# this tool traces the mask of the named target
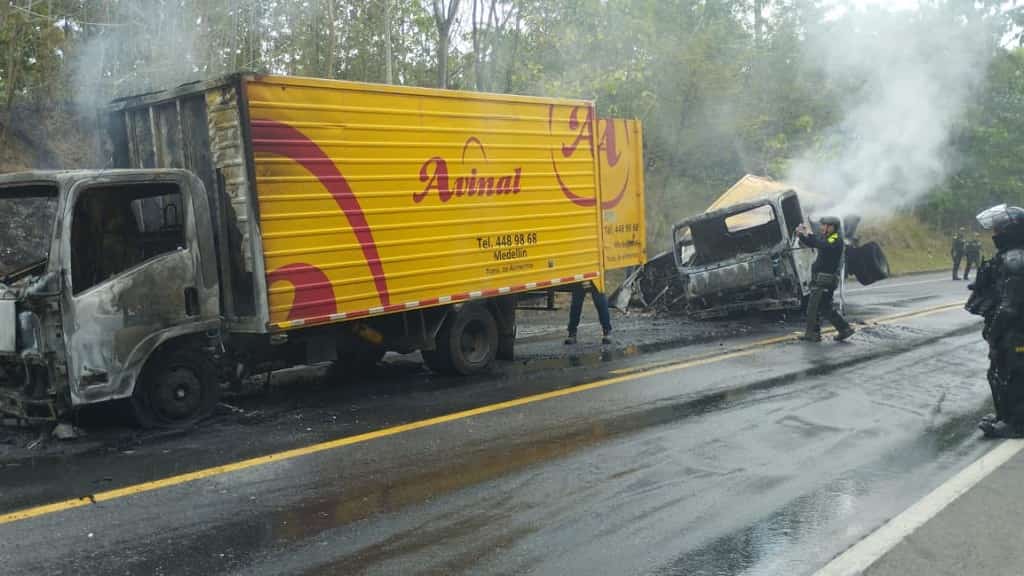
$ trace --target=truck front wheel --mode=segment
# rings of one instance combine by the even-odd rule
[[[491,367],[498,351],[498,329],[496,321],[487,307],[476,303],[470,303],[449,315],[437,336],[435,351],[423,353],[429,367],[437,371],[462,375],[471,375],[486,371]]]
[[[137,381],[131,400],[132,411],[139,425],[146,428],[178,428],[190,426],[213,412],[219,398],[219,384],[209,361],[199,352],[184,347],[160,352],[150,359]]]

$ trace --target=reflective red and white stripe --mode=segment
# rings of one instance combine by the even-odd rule
[[[573,276],[492,289],[460,293],[422,300],[410,301],[403,303],[375,307],[363,310],[344,312],[329,315],[282,322],[271,326],[276,329],[285,330],[306,326],[336,322],[440,305],[493,297],[510,294],[525,292],[594,279],[600,275],[596,272],[590,272]]]

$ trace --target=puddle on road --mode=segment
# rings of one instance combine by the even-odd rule
[[[904,509],[953,474],[958,466],[978,457],[990,446],[979,437],[973,424],[987,411],[987,406],[949,421],[887,457],[871,468],[860,467],[809,493],[794,500],[771,515],[740,531],[721,538],[686,554],[653,573],[661,576],[762,576],[811,573],[830,559]],[[834,539],[827,542],[820,541],[823,535],[832,535]]]

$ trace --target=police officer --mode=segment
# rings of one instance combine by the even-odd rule
[[[953,280],[960,280],[959,273],[960,265],[964,255],[965,246],[965,242],[964,238],[965,228],[961,227],[953,237],[950,255],[953,262]]]
[[[800,339],[819,343],[821,339],[820,331],[821,314],[827,314],[830,321],[838,332],[834,340],[844,341],[854,334],[854,330],[833,305],[833,296],[840,279],[842,261],[844,253],[844,243],[839,233],[840,221],[834,217],[825,217],[820,220],[821,228],[821,237],[814,236],[803,223],[797,229],[800,241],[803,245],[817,249],[817,257],[812,267],[811,293],[808,301],[806,331]]]
[[[975,233],[972,239],[966,242],[964,252],[966,259],[966,265],[964,273],[964,280],[969,280],[969,275],[972,268],[977,269],[980,265],[982,257],[982,245],[979,234]]]
[[[1024,208],[1009,207],[1004,204],[984,211],[977,218],[983,229],[992,230],[997,252],[992,260],[982,263],[975,281],[970,287],[972,293],[965,308],[970,312],[982,316],[986,319],[983,335],[989,345],[990,366],[987,374],[993,398],[995,414],[985,417],[979,426],[987,437],[1021,437],[1024,433]]]

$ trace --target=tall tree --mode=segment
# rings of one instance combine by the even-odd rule
[[[454,24],[458,15],[460,0],[432,0],[433,16],[437,31],[437,69],[438,87],[446,89],[449,85],[449,62],[450,42]]]

